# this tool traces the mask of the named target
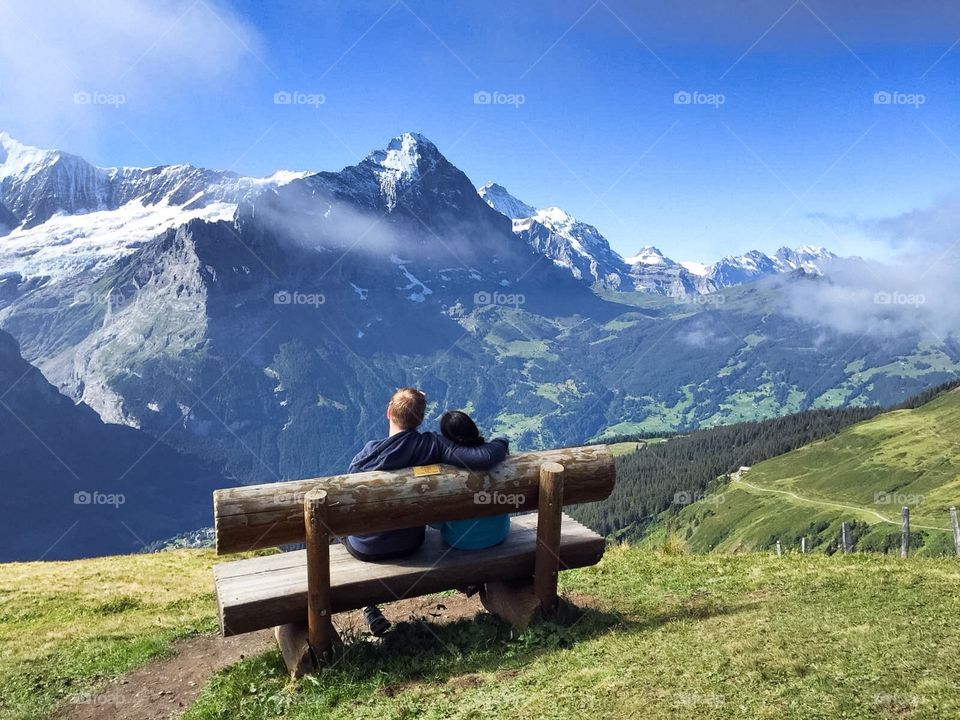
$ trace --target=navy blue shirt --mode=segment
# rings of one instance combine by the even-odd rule
[[[378,470],[397,470],[415,466],[442,463],[477,471],[489,470],[504,460],[508,452],[508,441],[501,437],[477,447],[460,446],[434,432],[420,432],[416,430],[405,430],[386,438],[368,442],[353,459],[347,472],[354,473]],[[412,553],[422,544],[425,530],[424,526],[391,531],[349,536],[345,541],[359,554],[373,559],[400,556]]]

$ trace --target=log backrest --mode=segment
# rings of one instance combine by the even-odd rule
[[[245,551],[304,541],[305,533],[303,505],[306,492],[319,487],[327,491],[327,525],[331,534],[340,535],[385,531],[440,521],[463,519],[531,510],[538,508],[540,467],[543,463],[556,462],[564,467],[563,505],[603,500],[613,491],[615,477],[614,459],[605,445],[596,445],[516,454],[510,456],[494,470],[483,472],[470,471],[445,465],[389,471],[377,471],[218,490],[214,494],[216,545],[219,554]]]

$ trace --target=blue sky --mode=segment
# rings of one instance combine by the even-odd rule
[[[771,0],[647,2],[485,2],[255,2],[251,0],[177,0],[101,7],[69,0],[53,8],[25,0],[0,1],[0,127],[27,143],[69,149],[102,166],[184,162],[263,176],[279,169],[340,169],[407,129],[423,132],[477,184],[492,178],[531,205],[558,205],[599,228],[622,254],[652,243],[677,259],[713,260],[724,254],[808,243],[882,258],[890,249],[870,228],[952,196],[960,184],[959,11],[947,2]],[[475,104],[474,94],[483,91],[522,96],[523,104]],[[323,96],[323,104],[276,104],[275,92]],[[676,104],[677,92],[701,93],[692,104]],[[890,104],[874,103],[877,92],[895,93]]]

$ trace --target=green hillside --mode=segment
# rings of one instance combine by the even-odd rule
[[[681,556],[612,546],[600,566],[563,575],[562,589],[591,608],[573,627],[539,626],[519,635],[486,614],[446,624],[400,622],[380,646],[355,637],[336,666],[296,683],[287,678],[276,650],[252,656],[212,677],[186,715],[187,720],[293,718],[510,718],[605,719],[642,718],[914,719],[957,717],[960,712],[960,625],[959,564],[953,559],[917,559],[907,563],[880,556],[791,555],[780,559],[764,554]],[[173,552],[60,563],[0,565],[0,718],[46,718],[60,699],[122,692],[113,678],[168,651],[173,637],[213,631],[215,610],[208,571],[214,557],[208,550]]]
[[[854,538],[859,550],[886,551],[899,546],[900,508],[905,505],[911,508],[912,544],[921,554],[940,554],[952,551],[948,507],[960,504],[960,389],[954,389],[915,409],[895,410],[846,428],[838,434],[761,463],[713,490],[706,498],[663,520],[648,542],[659,542],[665,535],[676,534],[695,551],[768,549],[779,539],[788,548],[796,548],[804,535],[815,549],[833,551],[842,521],[854,522]]]

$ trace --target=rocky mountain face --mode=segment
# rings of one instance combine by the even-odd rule
[[[636,255],[625,260],[630,269],[629,273],[635,289],[640,292],[656,294],[676,298],[682,298],[714,292],[722,287],[711,280],[707,274],[697,273],[665,256],[658,248],[651,246],[643,247]]]

